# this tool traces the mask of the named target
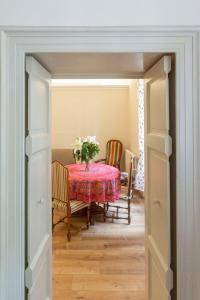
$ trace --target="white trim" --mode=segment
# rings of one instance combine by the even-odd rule
[[[143,73],[141,72],[142,73],[137,72],[139,73],[127,74],[113,74],[81,74],[52,74],[52,78],[55,79],[92,79],[129,79],[135,78],[133,79],[139,79],[143,78]]]
[[[7,145],[8,138],[7,140],[8,128],[8,121],[6,117],[4,117],[8,115],[7,111],[8,109],[6,90],[2,87],[5,87],[7,81],[6,78],[6,34],[3,32],[1,32],[0,37],[0,122],[1,120],[0,129],[0,299],[7,299],[7,293],[6,284],[7,280],[6,276],[7,272],[7,265],[6,263],[8,259],[7,252],[7,240],[8,236],[7,227],[7,201],[2,201],[7,199],[7,179],[8,181],[7,174],[6,155],[6,151],[8,144]],[[4,147],[2,146],[4,142]]]
[[[118,33],[120,32],[129,33],[127,32],[135,33],[139,33],[140,35],[144,32],[156,32],[158,35],[161,31],[161,36],[165,36],[162,34],[170,33],[176,35],[182,33],[186,34],[187,33],[192,33],[200,31],[200,25],[195,26],[191,25],[185,26],[186,25],[172,26],[164,26],[166,25],[154,26],[145,25],[137,26],[14,26],[10,25],[4,26],[0,25],[0,31],[10,32],[14,33],[15,36],[18,31],[22,36],[22,31],[28,37],[30,32],[32,33],[36,33],[44,32],[46,36],[50,36],[53,32],[58,32],[62,35],[63,31],[65,36],[66,33],[79,33],[83,34],[85,32],[90,32],[94,35],[93,33],[104,32],[106,31],[111,33],[112,32]],[[27,34],[28,31],[28,35]]]
[[[44,79],[42,78],[46,78],[50,79],[49,76],[49,72],[47,72],[47,70],[40,65],[42,64],[40,64],[31,56],[27,56],[26,63],[26,72],[30,74],[32,75],[30,76],[33,76],[41,78],[43,81]]]
[[[199,123],[198,118],[200,110],[198,101],[199,93],[198,87],[199,73],[199,37],[197,33],[198,27],[169,27],[105,28],[19,28],[7,28],[1,36],[1,110],[1,141],[1,218],[1,271],[1,298],[8,300],[24,300],[24,215],[24,120],[24,53],[43,52],[107,52],[172,52],[176,52],[176,76],[177,144],[177,220],[178,300],[197,300],[200,294],[198,281],[200,274],[198,250],[200,246],[199,233],[200,224],[199,201],[200,188],[198,183],[200,170],[199,161]]]

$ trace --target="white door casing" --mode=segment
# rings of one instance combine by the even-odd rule
[[[24,205],[25,201],[24,190],[25,183],[24,166],[24,107],[25,103],[24,90],[24,59],[26,53],[47,52],[141,52],[175,53],[176,57],[176,191],[177,261],[177,300],[197,300],[200,293],[200,287],[199,283],[200,271],[199,249],[200,241],[199,231],[200,221],[199,196],[200,192],[199,177],[199,151],[200,147],[199,130],[199,62],[200,58],[199,45],[199,37],[200,27],[182,27],[172,26],[163,28],[153,26],[131,27],[101,27],[97,28],[67,27],[63,28],[43,27],[32,28],[23,26],[24,27],[1,27],[0,44],[0,110],[1,114],[0,151],[0,192],[1,196],[0,203],[1,225],[0,242],[1,246],[0,257],[1,264],[0,273],[0,299],[24,300],[24,262],[25,226],[24,221],[25,209]]]
[[[168,75],[171,69],[171,60],[170,56],[165,56],[145,73],[145,163],[145,203],[146,225],[146,282],[146,296],[148,300],[167,300],[171,299],[170,294],[173,284],[173,275],[170,268],[171,258],[170,218],[170,167],[169,158],[172,152],[172,141],[169,135],[169,90]]]
[[[26,56],[26,71],[28,74],[28,103],[27,107],[28,121],[28,134],[26,138],[26,154],[28,158],[27,165],[27,191],[26,195],[27,215],[27,235],[26,239],[27,253],[27,267],[25,271],[25,283],[28,290],[28,300],[40,300],[51,299],[51,211],[51,168],[50,115],[50,75],[32,56]]]

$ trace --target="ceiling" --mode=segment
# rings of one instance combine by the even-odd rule
[[[38,53],[36,54],[32,54],[51,74],[55,78],[138,78],[143,77],[143,73],[146,71],[164,55],[160,53],[91,53]]]

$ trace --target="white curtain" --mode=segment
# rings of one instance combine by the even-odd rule
[[[138,108],[138,129],[139,149],[139,155],[138,170],[136,178],[135,188],[143,192],[144,190],[144,81],[143,79],[139,79],[137,84],[137,88]]]

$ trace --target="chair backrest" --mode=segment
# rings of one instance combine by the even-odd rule
[[[134,186],[136,178],[138,170],[138,163],[139,159],[138,156],[137,156],[133,154],[132,159],[133,164],[132,169],[132,181],[133,179],[132,183]]]
[[[119,140],[116,140],[112,139],[114,140],[110,140],[107,142],[106,153],[106,164],[116,167],[120,169],[120,161],[121,161],[123,145],[122,144]]]
[[[68,192],[68,169],[61,164],[61,163],[57,161],[53,161],[52,166],[52,198],[63,202],[67,202],[69,201]]]
[[[139,160],[137,156],[136,155],[132,155],[131,157],[130,155],[130,159],[128,171],[128,197],[131,197],[132,198],[133,189],[135,182],[137,173],[138,161]]]

